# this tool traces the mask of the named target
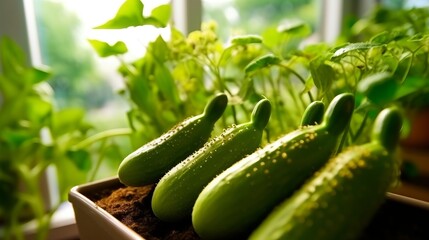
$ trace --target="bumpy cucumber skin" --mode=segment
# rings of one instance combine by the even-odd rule
[[[161,178],[154,191],[152,199],[152,209],[154,213],[159,219],[169,222],[175,222],[185,220],[190,220],[193,206],[198,195],[205,186],[217,175],[237,161],[256,150],[260,145],[264,129],[268,122],[271,110],[271,104],[267,99],[263,99],[256,105],[250,122],[231,127],[227,129],[222,133],[211,140],[195,153],[182,162],[177,165]]]
[[[209,183],[200,194],[195,203],[192,215],[192,221],[195,231],[204,239],[235,239],[245,237],[255,228],[272,209],[286,197],[291,195],[300,185],[328,160],[336,147],[338,138],[341,132],[339,128],[344,129],[350,120],[354,106],[354,97],[348,93],[336,98],[327,110],[324,120],[321,125],[300,129],[288,134],[241,160],[226,170]],[[334,122],[343,124],[334,128]]]
[[[319,171],[298,191],[290,198],[281,203],[262,223],[251,235],[249,239],[254,240],[293,239],[316,239],[320,240],[341,239],[356,239],[384,200],[386,193],[390,187],[398,182],[399,172],[399,162],[393,143],[398,141],[400,125],[402,121],[397,111],[388,109],[380,114],[375,124],[372,142],[359,146],[350,147],[332,159]]]
[[[325,168],[316,174],[312,181],[305,185],[289,199],[278,206],[251,235],[249,239],[254,240],[295,239],[316,239],[320,240],[343,239],[355,239],[364,227],[363,223],[367,223],[384,199],[386,189],[390,186],[394,171],[388,152],[375,143],[363,146],[354,147],[342,153]]]
[[[121,163],[118,169],[118,177],[121,182],[128,186],[141,186],[158,182],[161,177],[173,167],[180,162],[203,146],[211,136],[211,133],[217,120],[221,117],[227,105],[228,100],[226,94],[219,94],[210,100],[202,114],[186,119],[159,137],[144,145],[127,156]]]

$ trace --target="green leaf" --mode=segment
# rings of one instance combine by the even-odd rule
[[[129,76],[126,80],[127,87],[129,91],[131,100],[136,104],[140,110],[150,115],[153,114],[157,114],[156,110],[154,94],[151,89],[149,82],[149,78],[145,74],[143,71],[141,75],[135,76]]]
[[[255,43],[262,43],[262,37],[257,35],[243,35],[241,36],[237,36],[232,38],[231,40],[231,44],[236,45],[245,45]]]
[[[150,44],[150,50],[149,50],[153,55],[156,60],[162,63],[163,63],[167,60],[170,53],[170,50],[167,44],[161,36],[158,36],[156,40]]]
[[[130,145],[129,147],[127,144],[125,148],[124,146],[121,142],[119,138],[118,141],[120,142],[119,144],[113,139],[111,139],[111,143],[106,146],[107,147],[102,148],[102,152],[99,153],[103,155],[101,156],[106,156],[106,160],[109,160],[102,163],[107,165],[112,169],[116,169],[119,165],[124,157],[124,153],[127,153],[133,150]]]
[[[76,150],[68,150],[66,154],[66,155],[74,164],[78,169],[84,171],[88,171],[91,169],[92,163],[90,156],[90,154],[88,151],[80,149]]]
[[[310,59],[314,57],[322,55],[320,54],[329,51],[329,47],[327,43],[325,43],[321,42],[323,43],[318,43],[310,44],[304,47],[304,48],[302,51],[298,52],[300,55]]]
[[[305,83],[304,88],[301,93],[301,94],[305,94],[310,92],[313,88],[315,86],[314,79],[315,78],[309,78]]]
[[[32,84],[36,84],[47,80],[51,78],[52,76],[52,74],[49,69],[45,68],[31,68],[26,71],[26,76]]]
[[[406,35],[403,31],[384,31],[386,32],[382,32],[374,36],[370,39],[370,42],[380,44],[386,44],[392,41],[397,41],[407,36]]]
[[[156,82],[158,86],[164,97],[168,99],[172,104],[176,105],[180,103],[180,100],[176,84],[171,73],[168,68],[163,65],[158,65],[156,69],[155,70],[155,74]]]
[[[79,130],[85,114],[84,110],[80,108],[66,108],[68,109],[63,109],[54,113],[53,117],[52,128],[52,134],[57,137],[67,133],[73,132],[75,130]]]
[[[382,62],[387,66],[389,71],[395,71],[396,68],[397,70],[399,63],[400,63],[396,57],[389,53],[385,53],[380,56],[381,62]]]
[[[50,117],[53,110],[52,102],[51,101],[47,101],[36,96],[33,96],[26,98],[26,112],[28,115],[28,120],[33,124],[40,127],[44,124],[47,124],[47,121],[51,119],[47,118]]]
[[[34,134],[26,129],[16,129],[12,130],[8,129],[6,129],[1,132],[0,133],[0,140],[1,140],[3,144],[7,144],[8,146],[7,148],[12,150],[19,149],[22,145],[22,144],[35,138]]]
[[[369,40],[371,41],[369,42],[378,43],[384,44],[390,42],[392,40],[391,36],[389,32],[385,31],[386,32],[382,32],[374,36]]]
[[[423,38],[418,38],[417,36],[413,36],[412,38],[407,39],[403,39],[399,40],[396,42],[400,47],[408,50],[412,52],[415,52],[420,49],[421,50],[426,54],[427,54],[427,50],[426,48],[422,48],[422,46],[427,46],[427,38],[426,40]]]
[[[275,65],[281,62],[281,60],[277,57],[272,54],[266,54],[268,55],[264,55],[250,62],[245,68],[245,73],[248,74],[260,69],[272,66],[273,65]]]
[[[387,72],[381,72],[369,76],[361,80],[358,85],[357,90],[368,98],[372,102],[382,106],[394,100],[398,87],[399,87],[397,81],[393,78],[391,73]]]
[[[120,41],[116,42],[114,45],[110,45],[107,43],[102,41],[89,39],[88,41],[96,51],[99,56],[102,57],[107,57],[109,56],[123,54],[127,52],[128,50],[124,42]]]
[[[269,47],[272,48],[273,48],[279,45],[281,41],[282,37],[282,34],[278,32],[276,27],[268,27],[263,31],[262,35],[264,44]]]
[[[177,113],[176,115],[173,111],[169,110],[163,110],[162,113],[162,118],[169,122],[174,123],[178,122],[181,119],[178,119]]]
[[[77,164],[72,160],[65,155],[67,154],[60,154],[59,158],[55,159],[54,163],[58,173],[57,175],[60,194],[61,200],[67,201],[67,197],[71,187],[87,182],[88,171],[82,171],[77,168]]]
[[[51,73],[47,67],[41,67],[37,68],[29,66],[27,66],[27,59],[25,54],[23,50],[11,39],[7,37],[2,37],[0,44],[0,57],[1,69],[4,76],[7,80],[3,83],[0,83],[0,87],[4,95],[17,95],[12,92],[18,91],[21,92],[32,87],[30,86],[47,80],[51,77]]]
[[[95,27],[95,29],[122,29],[134,26],[139,26],[143,25],[144,21],[143,12],[144,6],[141,0],[126,0],[120,7],[114,17],[105,23],[99,26]]]
[[[368,50],[369,49],[377,46],[381,46],[381,44],[375,43],[360,42],[358,43],[350,43],[337,49],[336,50],[332,56],[332,58],[338,58],[343,56],[344,55],[354,51],[364,50]]]
[[[246,101],[254,103],[256,103],[263,98],[266,98],[262,95],[257,93],[256,89],[255,88],[254,79],[252,78],[246,78],[240,88],[238,94],[233,98],[239,99],[240,104],[241,104]]]
[[[400,98],[408,97],[409,96],[413,98],[418,97],[420,102],[420,103],[417,104],[427,104],[429,101],[428,102],[429,96],[429,80],[423,77],[407,77],[404,82],[400,85],[395,95],[395,98],[399,99]]]
[[[299,37],[303,37],[307,36],[312,33],[311,32],[311,28],[308,24],[301,20],[297,19],[288,19],[278,26],[277,31],[281,33],[286,33],[295,36]]]
[[[0,103],[0,112],[2,109],[2,107],[7,107],[7,105],[3,103],[7,101],[10,99],[17,99],[17,96],[21,95],[22,96],[26,94],[27,93],[21,92],[23,91],[22,86],[15,86],[16,82],[12,81],[11,79],[4,76],[0,74],[0,90],[1,94]],[[8,105],[12,105],[11,101]]]
[[[24,52],[20,46],[14,42],[11,38],[7,37],[2,37],[0,43],[0,58],[1,68],[3,73],[6,77],[13,78],[17,75],[20,75],[27,65],[26,63],[27,61],[26,56]],[[16,79],[21,81],[21,79]]]
[[[163,4],[165,5],[161,5],[153,9],[150,16],[155,19],[157,20],[158,25],[152,24],[158,27],[165,27],[168,25],[171,15],[171,5],[169,4]]]
[[[321,55],[311,61],[309,67],[310,67],[310,71],[312,76],[314,85],[324,94],[328,92],[331,88],[333,81],[335,78],[335,71],[332,67],[331,65],[327,64],[326,59],[329,58],[329,54],[327,55]]]

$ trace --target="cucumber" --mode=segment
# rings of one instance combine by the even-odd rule
[[[170,170],[167,174],[163,176],[156,186],[152,198],[152,209],[154,213],[159,219],[169,222],[175,222],[191,219],[192,208],[198,195],[207,184],[217,175],[237,161],[256,150],[260,145],[264,130],[269,120],[271,112],[271,105],[268,99],[262,99],[255,107],[253,111],[249,122],[228,128],[222,133],[211,140],[196,152]]]
[[[386,193],[398,180],[400,164],[395,153],[395,148],[398,142],[401,125],[401,116],[396,109],[385,109],[378,115],[375,123],[371,142],[363,145],[350,147],[332,159],[299,190],[291,198],[287,199],[274,210],[250,236],[250,240],[293,239],[316,239],[320,240],[341,239],[356,239],[375,213],[384,200]]]
[[[325,108],[324,103],[321,101],[313,101],[308,105],[303,114],[300,125],[301,126],[315,125],[320,124],[323,119],[324,112]]]
[[[348,93],[344,93],[335,97],[329,106],[320,125],[302,128],[285,135],[277,140],[236,163],[216,177],[202,190],[195,203],[192,214],[192,224],[198,235],[205,239],[237,239],[245,237],[255,228],[272,209],[276,205],[282,201],[285,197],[289,196],[309,177],[328,160],[336,147],[340,135],[348,125],[354,109],[354,96]]]
[[[147,143],[130,154],[121,162],[118,171],[118,177],[121,182],[128,186],[140,186],[155,183],[170,169],[200,148],[204,145],[211,136],[214,125],[223,114],[226,108],[228,101],[226,94],[220,93],[212,98],[206,106],[202,114],[186,119],[159,137]]]

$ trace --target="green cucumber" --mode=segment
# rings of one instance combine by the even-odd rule
[[[274,209],[262,223],[250,236],[250,240],[295,239],[316,239],[320,240],[341,239],[356,239],[385,199],[386,192],[398,181],[399,171],[399,162],[395,153],[395,148],[398,142],[402,119],[398,111],[394,109],[385,109],[378,115],[373,128],[372,141],[363,145],[350,147],[342,152],[332,159],[322,168],[298,191]]]
[[[222,93],[213,97],[206,106],[202,114],[186,119],[159,137],[144,145],[127,156],[121,163],[118,169],[118,177],[121,182],[128,186],[142,186],[148,184],[156,183],[167,171],[203,146],[211,136],[214,125],[223,114],[226,108],[228,101],[227,95]]]
[[[309,177],[328,160],[336,148],[339,137],[349,123],[354,109],[354,98],[352,94],[345,93],[335,97],[329,106],[320,125],[301,128],[282,137],[236,163],[216,177],[205,187],[196,200],[192,214],[192,220],[193,226],[198,235],[205,239],[235,239],[247,236],[263,219],[272,209],[276,205],[282,201],[285,197],[289,196]]]
[[[196,152],[170,170],[167,174],[163,176],[156,186],[152,199],[152,209],[154,213],[159,219],[169,222],[175,222],[185,220],[190,220],[193,206],[198,195],[207,184],[217,175],[237,161],[256,150],[260,145],[264,130],[269,120],[271,112],[271,103],[266,99],[262,99],[255,107],[253,111],[249,122],[228,128],[222,133],[211,140]]]
[[[323,119],[325,104],[321,101],[312,101],[307,107],[304,112],[302,117],[300,126],[302,126],[315,125],[320,124]]]

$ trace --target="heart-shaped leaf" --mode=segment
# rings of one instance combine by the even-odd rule
[[[89,39],[89,42],[95,50],[100,57],[107,57],[109,56],[123,54],[127,52],[128,50],[124,42],[120,41],[116,42],[114,45],[110,45],[107,43],[102,41]]]
[[[140,26],[144,24],[143,10],[144,6],[141,0],[126,0],[120,7],[114,17],[100,26],[95,27],[95,29],[122,29],[134,26]]]

